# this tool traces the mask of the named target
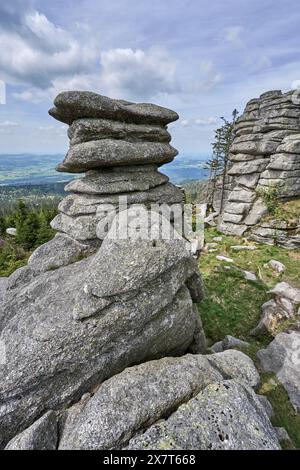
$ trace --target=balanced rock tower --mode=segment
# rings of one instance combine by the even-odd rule
[[[205,339],[197,306],[203,296],[202,282],[197,263],[187,248],[187,242],[176,229],[174,207],[176,202],[182,214],[182,193],[158,170],[158,166],[172,160],[177,152],[169,144],[170,138],[165,125],[178,118],[176,113],[158,106],[117,101],[87,92],[61,93],[55,100],[56,107],[49,114],[69,124],[70,150],[58,170],[87,174],[66,185],[70,194],[60,203],[60,213],[51,224],[59,231],[54,239],[37,249],[31,257],[27,266],[15,272],[1,288],[0,320],[0,446],[9,450],[72,449],[144,449],[279,449],[279,442],[264,405],[254,391],[259,383],[259,375],[252,361],[239,350],[206,355]],[[164,203],[164,207],[170,208],[170,221],[154,207],[153,203]],[[137,203],[142,217],[132,231],[125,232],[134,220]],[[144,228],[151,229],[151,238],[142,236]],[[119,195],[128,202],[126,207],[120,205]]]
[[[280,91],[270,91],[263,94],[257,99],[249,100],[244,112],[237,120],[235,128],[235,138],[230,150],[228,170],[225,187],[224,202],[220,217],[219,227],[221,231],[232,234],[249,236],[258,241],[266,241],[271,243],[275,236],[280,244],[290,247],[300,246],[300,223],[290,225],[273,221],[261,221],[262,217],[269,212],[260,195],[262,191],[267,191],[271,188],[275,188],[279,199],[283,202],[300,196],[300,107],[299,92],[293,91],[284,94]]]

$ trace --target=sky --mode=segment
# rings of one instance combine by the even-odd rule
[[[183,154],[199,154],[209,152],[214,132],[222,116],[229,118],[234,108],[242,112],[247,101],[268,90],[279,89],[284,91],[300,87],[300,0],[209,0],[8,0],[0,3],[0,153],[38,153],[42,154],[65,153],[68,147],[67,126],[54,120],[47,113],[56,95],[63,90],[91,90],[110,97],[142,102],[152,102],[176,110],[181,118],[170,126],[174,146]]]

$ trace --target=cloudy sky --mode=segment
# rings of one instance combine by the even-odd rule
[[[298,0],[151,0],[9,0],[0,3],[0,80],[6,84],[6,104],[0,104],[0,153],[62,153],[67,149],[66,127],[46,115],[56,94],[63,90],[77,89],[97,91],[107,96],[132,100],[153,102],[175,109],[180,115],[180,120],[171,126],[175,146],[183,153],[207,152],[220,116],[229,116],[234,108],[242,111],[246,101],[270,89],[287,90],[300,84],[300,6]],[[3,85],[0,81],[0,99]]]

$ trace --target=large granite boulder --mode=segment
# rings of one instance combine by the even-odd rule
[[[205,356],[188,354],[182,357],[173,357],[147,362],[127,369],[104,382],[90,394],[84,394],[79,402],[59,414],[59,435],[58,450],[156,449],[160,450],[241,449],[280,449],[275,430],[269,421],[270,405],[255,394],[252,387],[257,385],[258,374],[252,361],[242,353],[237,351],[227,351],[223,353]],[[7,449],[23,448],[26,441],[31,448],[36,448],[46,441],[44,436],[57,436],[53,431],[53,424],[49,422],[48,433],[34,434],[34,429],[39,429],[49,416],[53,416],[53,412],[49,412],[9,443]],[[237,366],[232,370],[228,367],[231,361]]]

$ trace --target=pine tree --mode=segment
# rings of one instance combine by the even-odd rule
[[[22,225],[17,228],[17,235],[16,239],[17,243],[21,245],[24,249],[29,250],[33,248],[36,245],[38,233],[40,226],[39,222],[39,218],[36,212],[30,211],[26,218],[22,223]]]
[[[223,125],[215,131],[215,139],[212,145],[213,152],[212,153],[212,157],[206,163],[206,168],[210,170],[207,198],[208,205],[213,205],[216,188],[218,182],[221,181],[221,209],[222,211],[224,200],[224,193],[230,147],[234,138],[234,127],[239,112],[235,109],[232,114],[232,119],[230,122],[222,116]]]

